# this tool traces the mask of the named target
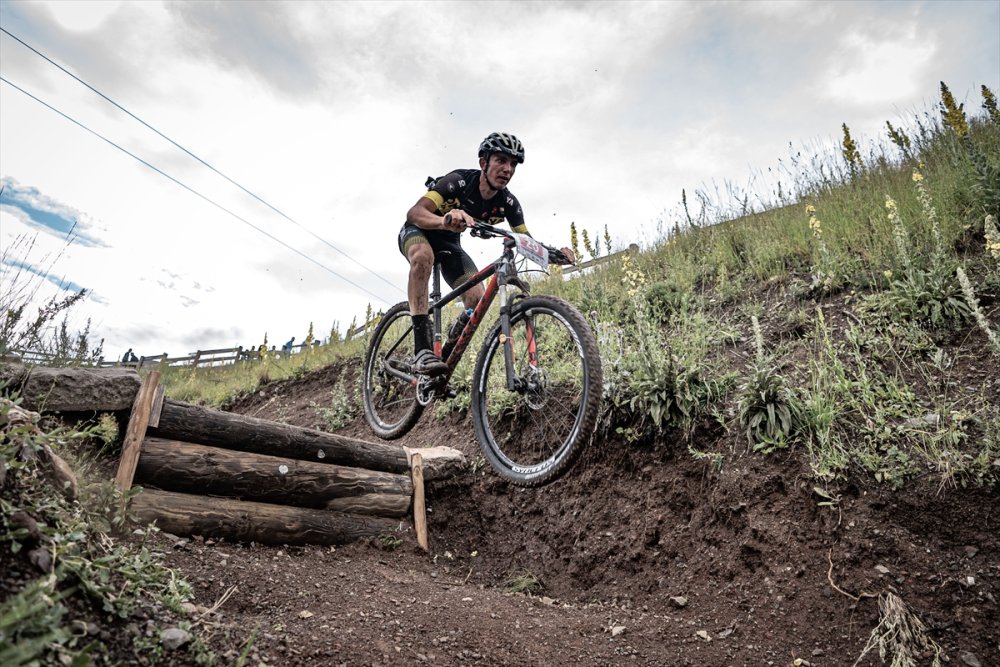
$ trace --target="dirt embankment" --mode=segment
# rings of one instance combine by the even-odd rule
[[[250,655],[269,664],[694,665],[853,665],[880,619],[879,596],[902,600],[925,626],[926,645],[914,643],[918,664],[931,664],[935,643],[956,665],[1000,665],[1000,511],[998,492],[940,487],[926,478],[897,491],[872,483],[827,488],[834,501],[819,495],[799,453],[768,457],[746,454],[735,445],[720,467],[693,458],[679,440],[639,447],[612,441],[595,443],[565,478],[542,489],[525,490],[506,485],[480,461],[470,423],[464,419],[436,420],[428,413],[403,443],[411,447],[443,443],[464,450],[475,463],[466,475],[428,487],[430,555],[407,543],[393,550],[376,541],[342,548],[267,548],[164,538],[170,561],[195,585],[200,604],[208,606],[229,592],[218,613],[214,646],[220,655],[237,658],[251,629],[259,628]],[[351,381],[355,370],[347,364],[267,387],[231,406],[234,411],[318,428],[323,422],[315,406],[329,405],[330,391],[344,374]],[[340,432],[370,438],[360,418]],[[857,664],[882,665],[876,647]],[[531,595],[508,592],[515,582],[532,589]],[[726,438],[722,432],[704,434],[704,438]]]

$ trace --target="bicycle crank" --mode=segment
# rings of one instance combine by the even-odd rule
[[[416,389],[416,399],[419,404],[424,407],[428,405],[436,398],[450,399],[457,396],[457,392],[440,377],[431,377],[423,376],[419,378]]]

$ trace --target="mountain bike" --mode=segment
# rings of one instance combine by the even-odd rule
[[[470,410],[477,439],[484,457],[499,474],[517,486],[537,486],[554,480],[570,468],[592,436],[598,415],[603,384],[600,355],[593,331],[581,313],[565,300],[550,296],[531,296],[528,283],[519,275],[515,257],[523,256],[546,270],[549,263],[569,264],[562,252],[524,235],[497,229],[485,223],[474,223],[469,232],[477,238],[503,238],[503,255],[442,298],[439,264],[434,265],[430,298],[434,335],[434,351],[446,362],[448,373],[432,378],[413,373],[414,345],[409,305],[405,301],[390,308],[375,327],[365,356],[363,398],[365,416],[374,433],[384,439],[397,439],[411,430],[431,401],[457,395],[449,380],[495,299],[499,296],[499,321],[487,332],[472,373]],[[488,280],[483,295],[455,340],[442,341],[442,310],[474,286]]]

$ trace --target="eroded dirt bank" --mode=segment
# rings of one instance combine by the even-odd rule
[[[476,464],[462,477],[428,487],[431,554],[423,554],[408,541],[394,550],[377,541],[340,548],[276,548],[160,538],[172,564],[194,583],[200,604],[210,606],[229,592],[217,614],[216,647],[227,660],[236,660],[251,630],[259,628],[249,657],[271,664],[696,665],[853,665],[880,619],[876,595],[894,593],[925,623],[927,635],[958,665],[1000,665],[998,492],[941,488],[931,479],[917,480],[900,492],[878,484],[828,487],[836,502],[818,495],[799,454],[765,457],[733,448],[721,466],[693,458],[681,442],[661,442],[642,447],[616,442],[596,442],[567,477],[543,489],[527,490],[507,486],[479,461],[470,423],[462,419],[435,420],[429,413],[403,443],[409,446],[445,444],[464,450]],[[332,367],[300,379],[274,384],[230,407],[235,411],[316,428],[322,422],[314,406],[328,404],[330,389],[347,369]],[[506,592],[515,576],[523,583],[538,579],[532,595]],[[362,421],[355,421],[340,432],[370,438]],[[875,649],[857,664],[882,664]],[[923,648],[916,664],[931,664],[932,650]]]

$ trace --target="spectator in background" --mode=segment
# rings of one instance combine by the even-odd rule
[[[292,350],[295,339],[294,335],[290,340],[285,343],[282,348],[282,353],[289,356],[292,354]]]
[[[134,353],[132,348],[129,348],[122,358],[122,363],[137,363],[138,359]]]

